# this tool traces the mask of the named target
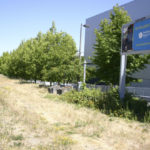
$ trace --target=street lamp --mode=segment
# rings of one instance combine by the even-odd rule
[[[83,79],[83,83],[85,83],[86,77],[86,65],[87,63],[85,59],[84,62],[84,70]]]
[[[81,64],[81,54],[82,40],[82,27],[88,28],[91,26],[84,24],[83,26],[81,22],[80,31],[80,35],[79,48],[79,64]],[[84,62],[84,73],[83,77],[84,75],[83,80],[85,81],[83,81],[85,84],[86,72],[86,62]],[[81,82],[78,82],[78,90],[80,90]]]
[[[79,58],[81,62],[81,52],[82,40],[82,27],[89,28],[91,26],[84,24],[83,26],[81,22],[80,31],[80,36],[79,49]]]

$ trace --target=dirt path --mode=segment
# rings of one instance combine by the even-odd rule
[[[18,80],[11,80],[1,75],[0,76],[0,150],[25,150],[70,150],[150,150],[150,125],[116,118],[111,118],[100,113],[100,112],[84,108],[78,108],[77,106],[73,105],[57,100],[57,96],[50,95],[48,96],[47,90],[38,88],[38,85],[32,84],[20,84]],[[49,99],[45,97],[50,97]]]

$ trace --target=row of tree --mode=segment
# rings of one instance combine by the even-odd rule
[[[8,52],[4,52],[2,56],[0,58],[0,73],[1,73],[10,77],[24,79],[40,80],[54,82],[74,82],[78,81],[81,77],[82,71],[83,70],[78,57],[76,56],[77,52],[76,46],[74,41],[70,35],[64,32],[57,32],[56,29],[54,22],[53,21],[52,26],[48,32],[44,34],[43,35],[40,31],[36,37],[29,40],[25,41],[22,42],[17,49],[9,53]]]
[[[1,58],[0,56],[0,72],[8,76],[18,78],[25,79],[42,80],[56,82],[75,82],[81,80],[83,69],[78,57],[76,55],[77,52],[75,43],[70,35],[64,32],[57,32],[53,21],[51,29],[45,34],[38,33],[37,37],[26,41],[21,43],[19,47],[11,53],[5,52]],[[89,80],[94,79],[98,79],[98,81],[102,81],[108,84],[112,83],[116,85],[119,83],[120,61],[121,39],[121,29],[123,25],[130,22],[131,18],[128,16],[126,11],[122,8],[115,6],[112,13],[110,13],[109,19],[105,19],[101,21],[99,29],[95,30],[96,38],[96,42],[94,46],[95,50],[95,54],[92,58],[92,62],[97,67],[88,68],[87,76]],[[149,64],[150,55],[128,55],[127,70],[127,82],[135,80],[131,75],[135,72],[145,67],[145,64]]]

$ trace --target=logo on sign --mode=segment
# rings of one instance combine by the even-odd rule
[[[139,36],[139,39],[142,39],[143,35],[143,33],[141,31],[138,36]]]

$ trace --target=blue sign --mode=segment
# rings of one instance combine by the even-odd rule
[[[134,23],[133,36],[133,50],[136,51],[150,50],[150,18],[139,22]]]

